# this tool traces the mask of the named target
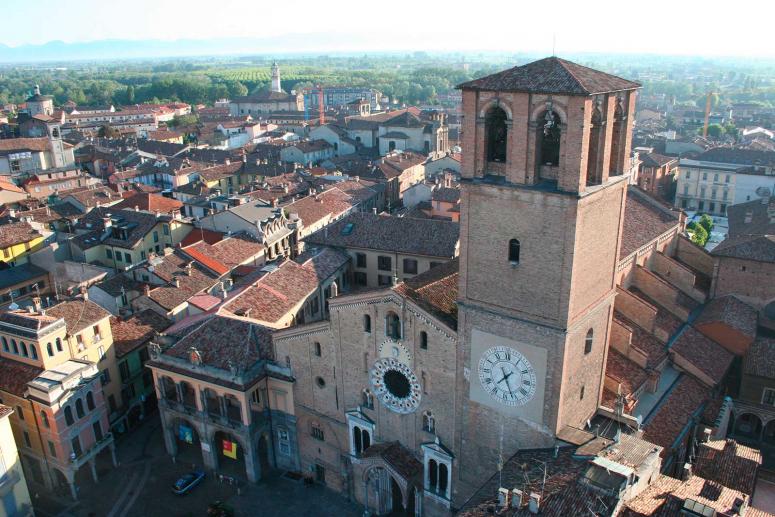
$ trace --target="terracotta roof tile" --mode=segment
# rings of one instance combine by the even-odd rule
[[[759,337],[752,343],[747,352],[743,362],[743,369],[746,374],[764,377],[770,379],[775,379],[775,339]]]
[[[745,235],[737,237],[729,237],[716,246],[712,251],[712,255],[716,256],[736,258],[764,262],[775,262],[775,235]]]
[[[46,315],[57,318],[64,318],[67,328],[67,333],[71,336],[97,323],[102,320],[111,316],[111,314],[99,305],[90,300],[74,299],[75,300],[65,301],[46,309]]]
[[[663,456],[668,453],[682,431],[689,422],[692,416],[711,397],[710,389],[705,386],[697,380],[687,375],[683,375],[676,382],[660,404],[647,418],[645,422],[643,438],[648,441],[664,448]]]
[[[114,346],[117,357],[122,357],[150,341],[157,332],[161,333],[172,324],[167,319],[150,309],[146,309],[133,315],[129,318],[124,320],[114,317],[110,320]]]
[[[415,255],[453,258],[456,254],[459,238],[459,224],[455,222],[439,220],[399,217],[362,212],[350,214],[350,215],[308,237],[306,242],[343,248],[361,248]]]
[[[0,358],[0,372],[3,372],[0,376],[0,390],[4,391],[19,397],[23,396],[27,383],[31,381],[41,373],[43,369],[20,362],[4,358]]]
[[[239,367],[247,369],[260,360],[273,358],[272,353],[271,330],[245,320],[232,318],[225,315],[214,315],[201,324],[195,326],[187,331],[184,336],[169,348],[164,350],[164,354],[188,360],[191,346],[196,348],[200,354],[204,365],[228,371],[231,367]]]
[[[133,210],[136,208],[143,211],[164,213],[169,214],[175,211],[180,211],[183,205],[180,201],[163,196],[158,194],[137,192],[114,206],[113,209],[120,209]]]
[[[218,282],[218,277],[194,261],[185,256],[181,250],[176,250],[169,255],[165,256],[159,261],[154,263],[154,269],[153,273],[168,284],[151,289],[149,297],[164,309],[171,310],[185,302],[194,295],[199,294],[215,286]],[[192,263],[191,268],[187,268],[188,263]]]
[[[709,377],[716,384],[720,383],[734,360],[734,355],[716,342],[710,339],[692,327],[688,325],[677,338],[670,349],[670,353],[680,356]]]
[[[692,476],[685,482],[665,475],[660,475],[638,496],[626,502],[620,516],[625,517],[674,517],[682,514],[681,510],[686,499],[691,499],[714,509],[718,512],[730,512],[736,499],[747,499],[746,494],[726,487],[716,482],[708,480],[698,476]]]
[[[621,385],[623,395],[630,395],[639,389],[646,381],[648,377],[647,372],[636,363],[625,356],[615,349],[609,348],[605,375]]]
[[[332,188],[323,193],[308,196],[300,200],[285,206],[285,210],[290,214],[297,213],[306,227],[313,226],[328,216],[335,218],[340,216],[346,213],[353,208],[354,204],[353,197],[335,188]]]
[[[694,467],[694,473],[706,479],[712,480],[732,489],[748,494],[753,494],[756,481],[757,470],[763,461],[761,451],[740,444],[731,440],[711,440],[700,444],[697,458]]]
[[[459,273],[458,274],[459,262],[457,258],[437,266],[398,285],[393,290],[415,301],[420,306],[446,323],[453,329],[457,328],[457,300]]]
[[[0,225],[0,249],[9,247],[18,244],[22,244],[43,236],[27,222],[16,222]]]
[[[634,82],[573,63],[557,57],[549,57],[458,85],[458,89],[467,89],[501,91],[513,91],[554,94],[585,95],[635,89],[640,87],[639,83]]]
[[[756,336],[758,314],[756,309],[733,295],[727,295],[710,301],[703,309],[701,313],[694,322],[694,325],[698,327],[705,324],[716,322],[722,323],[752,338]]]
[[[223,310],[239,315],[244,315],[254,320],[265,322],[270,326],[275,324],[284,317],[295,307],[316,291],[319,285],[316,273],[313,269],[302,266],[292,261],[284,261],[279,268],[263,276],[251,286],[225,304]]]
[[[680,223],[677,214],[660,205],[658,201],[651,199],[648,194],[631,185],[628,189],[625,207],[622,234],[622,240],[619,253],[620,259],[627,257],[641,247]]]

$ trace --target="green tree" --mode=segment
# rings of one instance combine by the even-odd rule
[[[699,223],[699,225],[703,227],[709,235],[714,225],[714,223],[712,217],[707,214],[703,214],[700,218]]]
[[[708,136],[715,138],[720,138],[726,133],[726,129],[720,124],[715,123],[708,125]]]
[[[98,136],[105,138],[116,138],[120,137],[120,133],[117,129],[112,127],[109,125],[101,126],[98,132]]]
[[[135,89],[133,85],[129,85],[126,90],[126,96],[128,105],[129,104],[134,104],[135,102]]]
[[[692,229],[691,241],[700,246],[704,247],[707,242],[709,235],[705,228],[700,225],[695,224]]]

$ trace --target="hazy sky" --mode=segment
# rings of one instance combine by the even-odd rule
[[[775,15],[775,3],[771,0],[750,0],[746,2],[719,2],[676,0],[656,0],[633,2],[602,0],[590,3],[577,0],[498,0],[489,2],[450,0],[394,0],[386,2],[369,2],[361,0],[185,0],[0,0],[0,12],[4,21],[0,35],[0,43],[12,46],[58,40],[69,42],[108,39],[204,39],[220,37],[257,37],[280,36],[290,33],[356,33],[358,42],[353,48],[317,48],[308,50],[497,50],[551,53],[554,34],[558,54],[575,52],[654,53],[755,56],[774,55],[772,20]]]

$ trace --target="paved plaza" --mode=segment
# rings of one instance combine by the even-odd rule
[[[79,475],[79,500],[75,502],[68,498],[66,493],[50,494],[33,485],[31,489],[37,515],[44,517],[196,517],[206,515],[208,504],[221,500],[233,508],[236,516],[305,515],[327,517],[361,516],[363,509],[358,505],[348,502],[339,495],[317,485],[309,486],[280,476],[279,472],[272,473],[267,480],[255,484],[222,482],[210,473],[202,483],[185,496],[175,496],[170,488],[178,477],[195,467],[201,467],[201,462],[197,465],[183,459],[174,464],[165,451],[158,417],[153,417],[139,428],[117,441],[117,451],[120,463],[118,468],[112,468],[109,456],[101,459],[98,465],[99,483],[94,483],[90,475]]]

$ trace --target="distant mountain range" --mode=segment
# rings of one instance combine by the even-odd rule
[[[53,41],[37,45],[23,45],[15,47],[0,44],[0,63],[55,62],[82,60],[111,60],[214,55],[243,55],[312,53],[316,55],[328,52],[350,52],[359,53],[376,50],[373,35],[366,34],[322,33],[320,34],[290,34],[279,37],[253,38],[223,38],[203,40],[187,39],[170,41],[160,40],[105,40],[67,43],[62,41]],[[423,41],[409,40],[413,50],[420,50],[424,48]],[[411,50],[398,48],[393,50]]]

